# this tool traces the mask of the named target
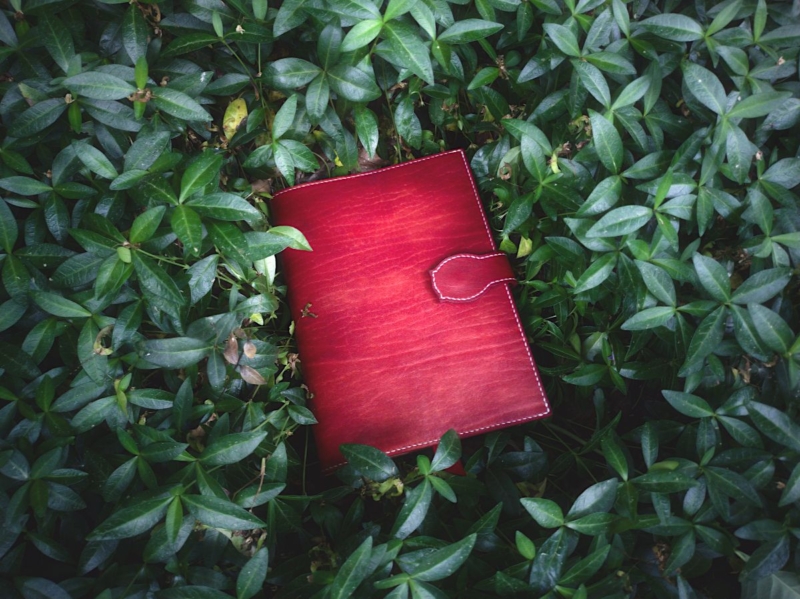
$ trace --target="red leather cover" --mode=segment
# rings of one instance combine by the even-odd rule
[[[369,444],[393,456],[436,444],[443,433],[452,428],[466,437],[549,415],[549,407],[507,283],[514,277],[505,257],[497,252],[463,151],[453,151],[366,173],[304,184],[276,193],[272,205],[275,224],[294,226],[304,233],[314,251],[285,250],[282,254],[302,369],[313,397],[311,406],[319,422],[314,431],[323,468],[328,471],[345,463],[338,446],[344,443]]]

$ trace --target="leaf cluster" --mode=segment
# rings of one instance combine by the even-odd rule
[[[612,0],[245,0],[160,2],[10,0],[0,14],[0,124],[0,595],[27,599],[285,597],[523,597],[617,599],[628,597],[797,597],[800,526],[800,323],[797,273],[800,259],[800,85],[798,81],[800,22],[788,3],[763,0],[683,3]],[[501,246],[519,268],[518,306],[554,407],[554,419],[462,441],[448,431],[434,451],[395,460],[365,445],[343,446],[348,463],[333,480],[316,477],[310,411],[275,256],[284,250],[312,250],[296,228],[271,226],[268,199],[280,187],[381,166],[458,147],[466,149]]]

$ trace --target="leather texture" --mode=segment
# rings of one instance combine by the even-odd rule
[[[274,224],[294,226],[304,233],[314,251],[286,250],[281,254],[302,368],[316,418],[315,434],[322,468],[329,471],[344,464],[339,444],[358,443],[375,446],[392,456],[435,445],[443,433],[452,428],[465,437],[547,416],[551,412],[508,286],[513,275],[505,257],[498,254],[464,153],[460,150],[431,156],[380,170],[300,185],[275,194],[272,204]]]

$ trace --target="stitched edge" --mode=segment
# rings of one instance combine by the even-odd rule
[[[545,408],[543,412],[482,427],[456,432],[465,435],[508,425],[532,420],[550,413],[550,406],[548,402],[530,350],[530,346],[525,335],[509,287],[505,287],[509,303],[515,318],[520,335],[527,353],[536,382]],[[460,155],[473,191],[473,196],[476,201],[487,235],[492,246],[494,246],[494,241],[480,199],[478,192],[463,150],[456,150]],[[431,440],[389,450],[384,452],[389,455],[424,446],[430,446],[437,443],[439,439]],[[334,470],[348,463],[344,461],[323,469],[324,474]],[[372,171],[368,174],[381,171]]]
[[[389,167],[377,169],[362,173],[358,173],[325,179],[323,180],[310,182],[283,189],[272,195],[273,200],[279,196],[290,191],[319,185],[373,175],[380,173],[414,164],[448,155],[460,153],[466,164],[463,150],[459,149],[440,153],[398,164]]]
[[[515,280],[515,277],[507,277],[491,280],[478,292],[468,297],[452,297],[444,295],[439,288],[436,281],[436,273],[449,261],[461,258],[480,260],[506,255],[501,252],[494,252],[496,253],[485,255],[463,254],[457,254],[447,258],[440,263],[437,267],[430,272],[433,287],[440,300],[459,301],[471,301],[483,294],[487,289],[496,283]]]

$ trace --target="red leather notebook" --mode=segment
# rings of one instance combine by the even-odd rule
[[[285,250],[282,256],[301,363],[316,419],[315,434],[323,469],[331,470],[345,463],[338,447],[343,443],[367,443],[393,456],[436,444],[443,433],[452,428],[465,437],[547,416],[550,410],[508,286],[515,278],[504,254],[497,252],[466,158],[461,150],[435,155],[375,171],[299,185],[275,194],[272,207],[275,224],[295,226],[305,235],[314,251]]]

